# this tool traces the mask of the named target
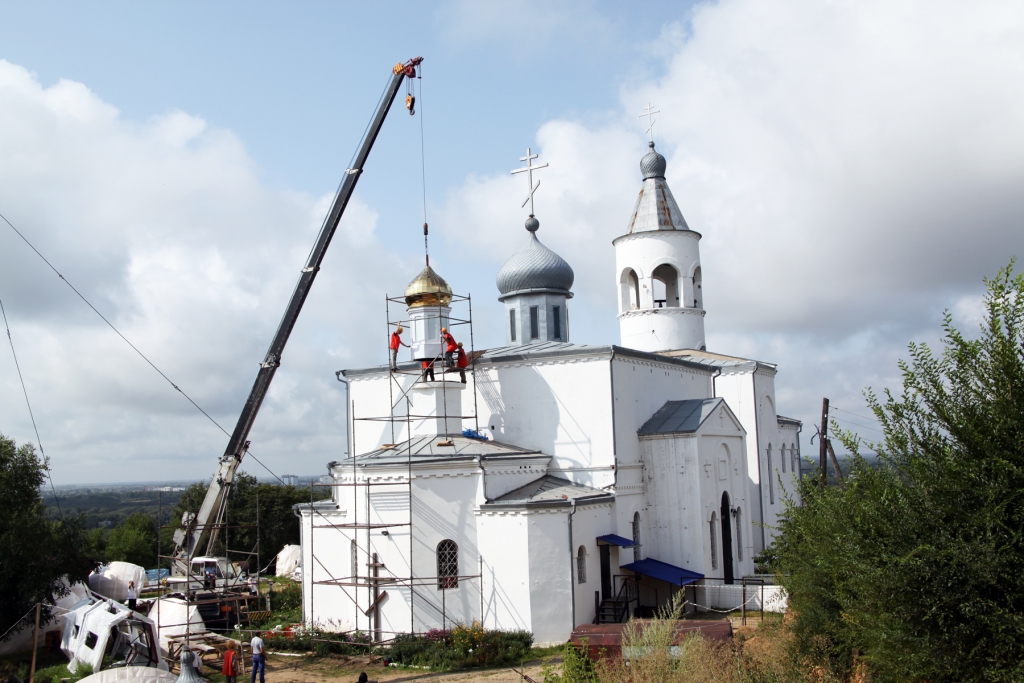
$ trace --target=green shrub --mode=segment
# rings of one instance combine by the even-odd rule
[[[457,626],[449,631],[434,629],[422,635],[409,634],[397,636],[389,645],[380,648],[375,652],[390,662],[411,666],[423,666],[435,670],[518,664],[528,657],[533,641],[533,635],[527,631],[511,631],[487,630],[475,622],[472,626]]]

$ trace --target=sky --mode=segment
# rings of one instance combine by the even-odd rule
[[[504,336],[494,277],[500,265],[526,242],[523,176],[510,175],[528,146],[547,164],[536,199],[540,238],[574,268],[573,342],[617,344],[613,239],[625,230],[641,180],[638,165],[647,141],[639,114],[649,102],[659,111],[654,138],[668,162],[667,180],[690,227],[700,232],[708,349],[778,364],[777,410],[804,421],[803,452],[827,395],[841,424],[871,440],[880,436],[864,402],[864,389],[898,388],[909,341],[939,342],[944,309],[968,332],[980,324],[984,280],[1024,250],[1024,7],[1013,2],[644,2],[447,2],[434,3],[135,3],[7,2],[0,6],[0,211],[134,345],[226,429],[232,428],[339,181],[395,63],[423,55],[417,117],[396,106],[384,127],[297,325],[251,436],[253,454],[274,473],[316,474],[344,454],[344,393],[334,371],[385,362],[385,295],[397,296],[421,268],[424,213],[431,227],[431,262],[457,292],[473,295],[476,348],[501,345]],[[0,293],[42,441],[57,484],[198,479],[210,476],[227,438],[90,310],[6,224],[0,223]],[[21,442],[36,440],[10,349],[0,349],[0,432]],[[269,472],[249,460],[244,468],[263,478]]]

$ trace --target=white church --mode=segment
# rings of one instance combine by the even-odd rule
[[[621,345],[588,345],[570,340],[569,310],[574,274],[570,265],[538,240],[539,220],[530,212],[526,245],[497,272],[498,299],[504,306],[505,346],[471,354],[465,383],[436,361],[435,382],[421,375],[422,361],[442,355],[441,328],[446,327],[470,348],[465,301],[428,265],[406,289],[403,315],[409,354],[394,373],[387,365],[342,371],[350,437],[348,458],[329,464],[332,498],[297,507],[302,529],[304,621],[331,631],[364,631],[383,641],[395,634],[480,622],[487,628],[530,630],[537,643],[564,642],[577,625],[621,620],[663,604],[675,591],[734,584],[754,574],[754,556],[772,542],[772,531],[799,474],[799,422],[776,413],[775,365],[706,350],[699,233],[689,228],[665,180],[666,160],[651,145],[640,164],[643,179],[636,205],[615,247]],[[708,589],[702,599],[712,601],[724,593]]]

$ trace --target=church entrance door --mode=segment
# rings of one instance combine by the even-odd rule
[[[734,584],[734,579],[732,545],[732,540],[730,500],[727,492],[723,492],[720,512],[724,579],[726,584]]]
[[[609,545],[599,545],[600,553],[601,587],[601,595],[603,601],[614,597],[612,593],[612,585],[610,552],[611,548]]]

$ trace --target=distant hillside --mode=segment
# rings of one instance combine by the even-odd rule
[[[185,490],[167,491],[142,490],[127,488],[98,488],[58,489],[57,494],[61,509],[65,515],[84,515],[87,527],[91,529],[102,526],[113,527],[130,515],[139,512],[147,514],[155,518],[161,509],[161,524],[167,524],[172,510]],[[43,492],[44,500],[51,514],[56,515],[57,511],[53,494],[47,487]]]

